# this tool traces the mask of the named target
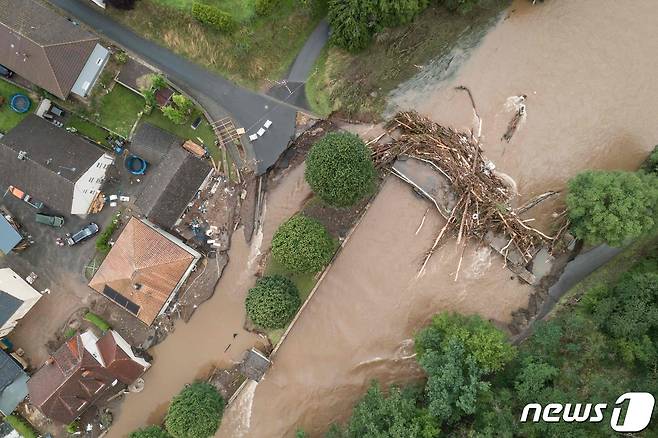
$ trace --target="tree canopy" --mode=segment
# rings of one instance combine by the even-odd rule
[[[333,239],[322,224],[315,220],[299,214],[294,216],[280,226],[272,239],[272,252],[275,259],[289,271],[295,273],[314,273],[319,271],[328,264],[333,255],[336,245]]]
[[[307,157],[305,178],[316,195],[329,204],[336,207],[347,207],[352,206],[374,190],[376,173],[368,148],[360,138],[352,134],[346,133],[329,133],[312,147]]]
[[[151,425],[137,430],[133,432],[129,435],[129,438],[170,438],[166,431],[165,431],[159,426],[155,425]]]
[[[297,289],[295,285],[291,280],[279,275],[260,278],[254,287],[249,290],[245,303],[247,315],[254,324],[265,329],[275,329],[285,327],[295,314],[301,305],[301,300]]]
[[[174,438],[207,438],[213,436],[218,428],[225,404],[223,399],[215,387],[205,382],[196,382],[183,389],[171,402],[165,420],[165,426],[168,433]]]
[[[346,429],[348,438],[378,438],[382,437],[399,438],[435,438],[438,433],[438,427],[436,421],[428,414],[427,409],[419,407],[417,400],[419,394],[415,388],[408,388],[402,389],[394,387],[390,388],[388,395],[384,394],[377,383],[373,382],[367,393],[355,407],[351,418]]]
[[[620,245],[628,239],[636,238],[652,229],[655,224],[658,200],[658,180],[656,176],[639,173],[616,171],[587,171],[578,175],[569,182],[569,192],[566,199],[572,232],[579,238],[591,244],[596,244],[604,242],[614,246]]]

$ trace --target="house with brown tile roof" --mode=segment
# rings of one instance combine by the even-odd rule
[[[148,325],[152,324],[156,317],[165,311],[195,267],[201,255],[178,239],[145,220],[141,220],[133,217],[128,222],[107,256],[90,282],[89,286]]]
[[[83,29],[39,2],[32,0],[0,0],[0,63],[36,85],[64,100],[72,92],[83,97],[90,91],[109,58],[109,51],[99,44],[99,38]]]
[[[65,342],[28,381],[30,401],[47,417],[60,423],[67,424],[79,417],[85,410],[92,406],[100,399],[120,390],[119,384],[130,385],[151,365],[146,361],[135,355],[129,344],[117,333],[111,330],[103,335],[100,339],[90,331],[77,335]]]

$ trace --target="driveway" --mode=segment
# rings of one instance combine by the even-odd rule
[[[247,134],[255,134],[267,120],[272,121],[272,125],[262,137],[250,144],[248,140],[243,141],[247,154],[247,162],[260,174],[266,171],[286,148],[294,133],[296,112],[296,108],[287,103],[245,89],[225,79],[155,43],[141,37],[111,19],[89,1],[71,0],[49,0],[49,2],[87,25],[97,33],[114,42],[165,73],[169,79],[203,106],[214,121],[230,115],[239,126],[246,128]]]

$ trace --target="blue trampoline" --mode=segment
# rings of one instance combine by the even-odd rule
[[[18,113],[25,113],[30,110],[31,105],[31,101],[26,95],[18,93],[20,94],[15,94],[11,97],[10,106],[12,110]]]
[[[125,161],[125,165],[127,169],[131,174],[136,175],[143,175],[145,172],[148,165],[146,161],[139,157],[134,155],[129,155]]]

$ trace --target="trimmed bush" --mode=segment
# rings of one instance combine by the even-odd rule
[[[223,33],[231,33],[236,29],[237,24],[231,15],[214,6],[208,5],[201,3],[194,3],[192,7],[192,14],[195,19],[202,23],[210,26]]]
[[[285,327],[294,316],[301,304],[301,302],[297,288],[291,280],[279,275],[264,277],[258,280],[255,287],[249,290],[245,303],[247,314],[254,324],[264,329],[275,329]]]
[[[327,203],[336,207],[347,207],[352,206],[374,190],[376,172],[370,155],[370,151],[363,141],[356,135],[345,133],[329,133],[312,147],[307,157],[305,177],[315,194]]]
[[[315,220],[301,215],[296,215],[281,225],[272,239],[272,252],[275,259],[289,271],[295,273],[314,273],[319,271],[327,265],[332,257],[336,246],[334,240],[322,224]]]
[[[106,332],[111,329],[110,324],[106,322],[103,318],[96,314],[91,312],[85,313],[84,319],[99,328],[102,332]]]
[[[280,0],[256,0],[255,7],[255,11],[256,15],[261,16],[266,16],[272,13],[275,8],[279,6]]]
[[[129,438],[170,438],[166,431],[164,431],[160,426],[152,425],[147,427],[141,428],[133,432],[129,436]]]
[[[171,402],[165,420],[165,427],[168,433],[174,438],[207,438],[213,436],[217,430],[224,410],[225,402],[215,387],[205,382],[196,382],[183,389]]]

